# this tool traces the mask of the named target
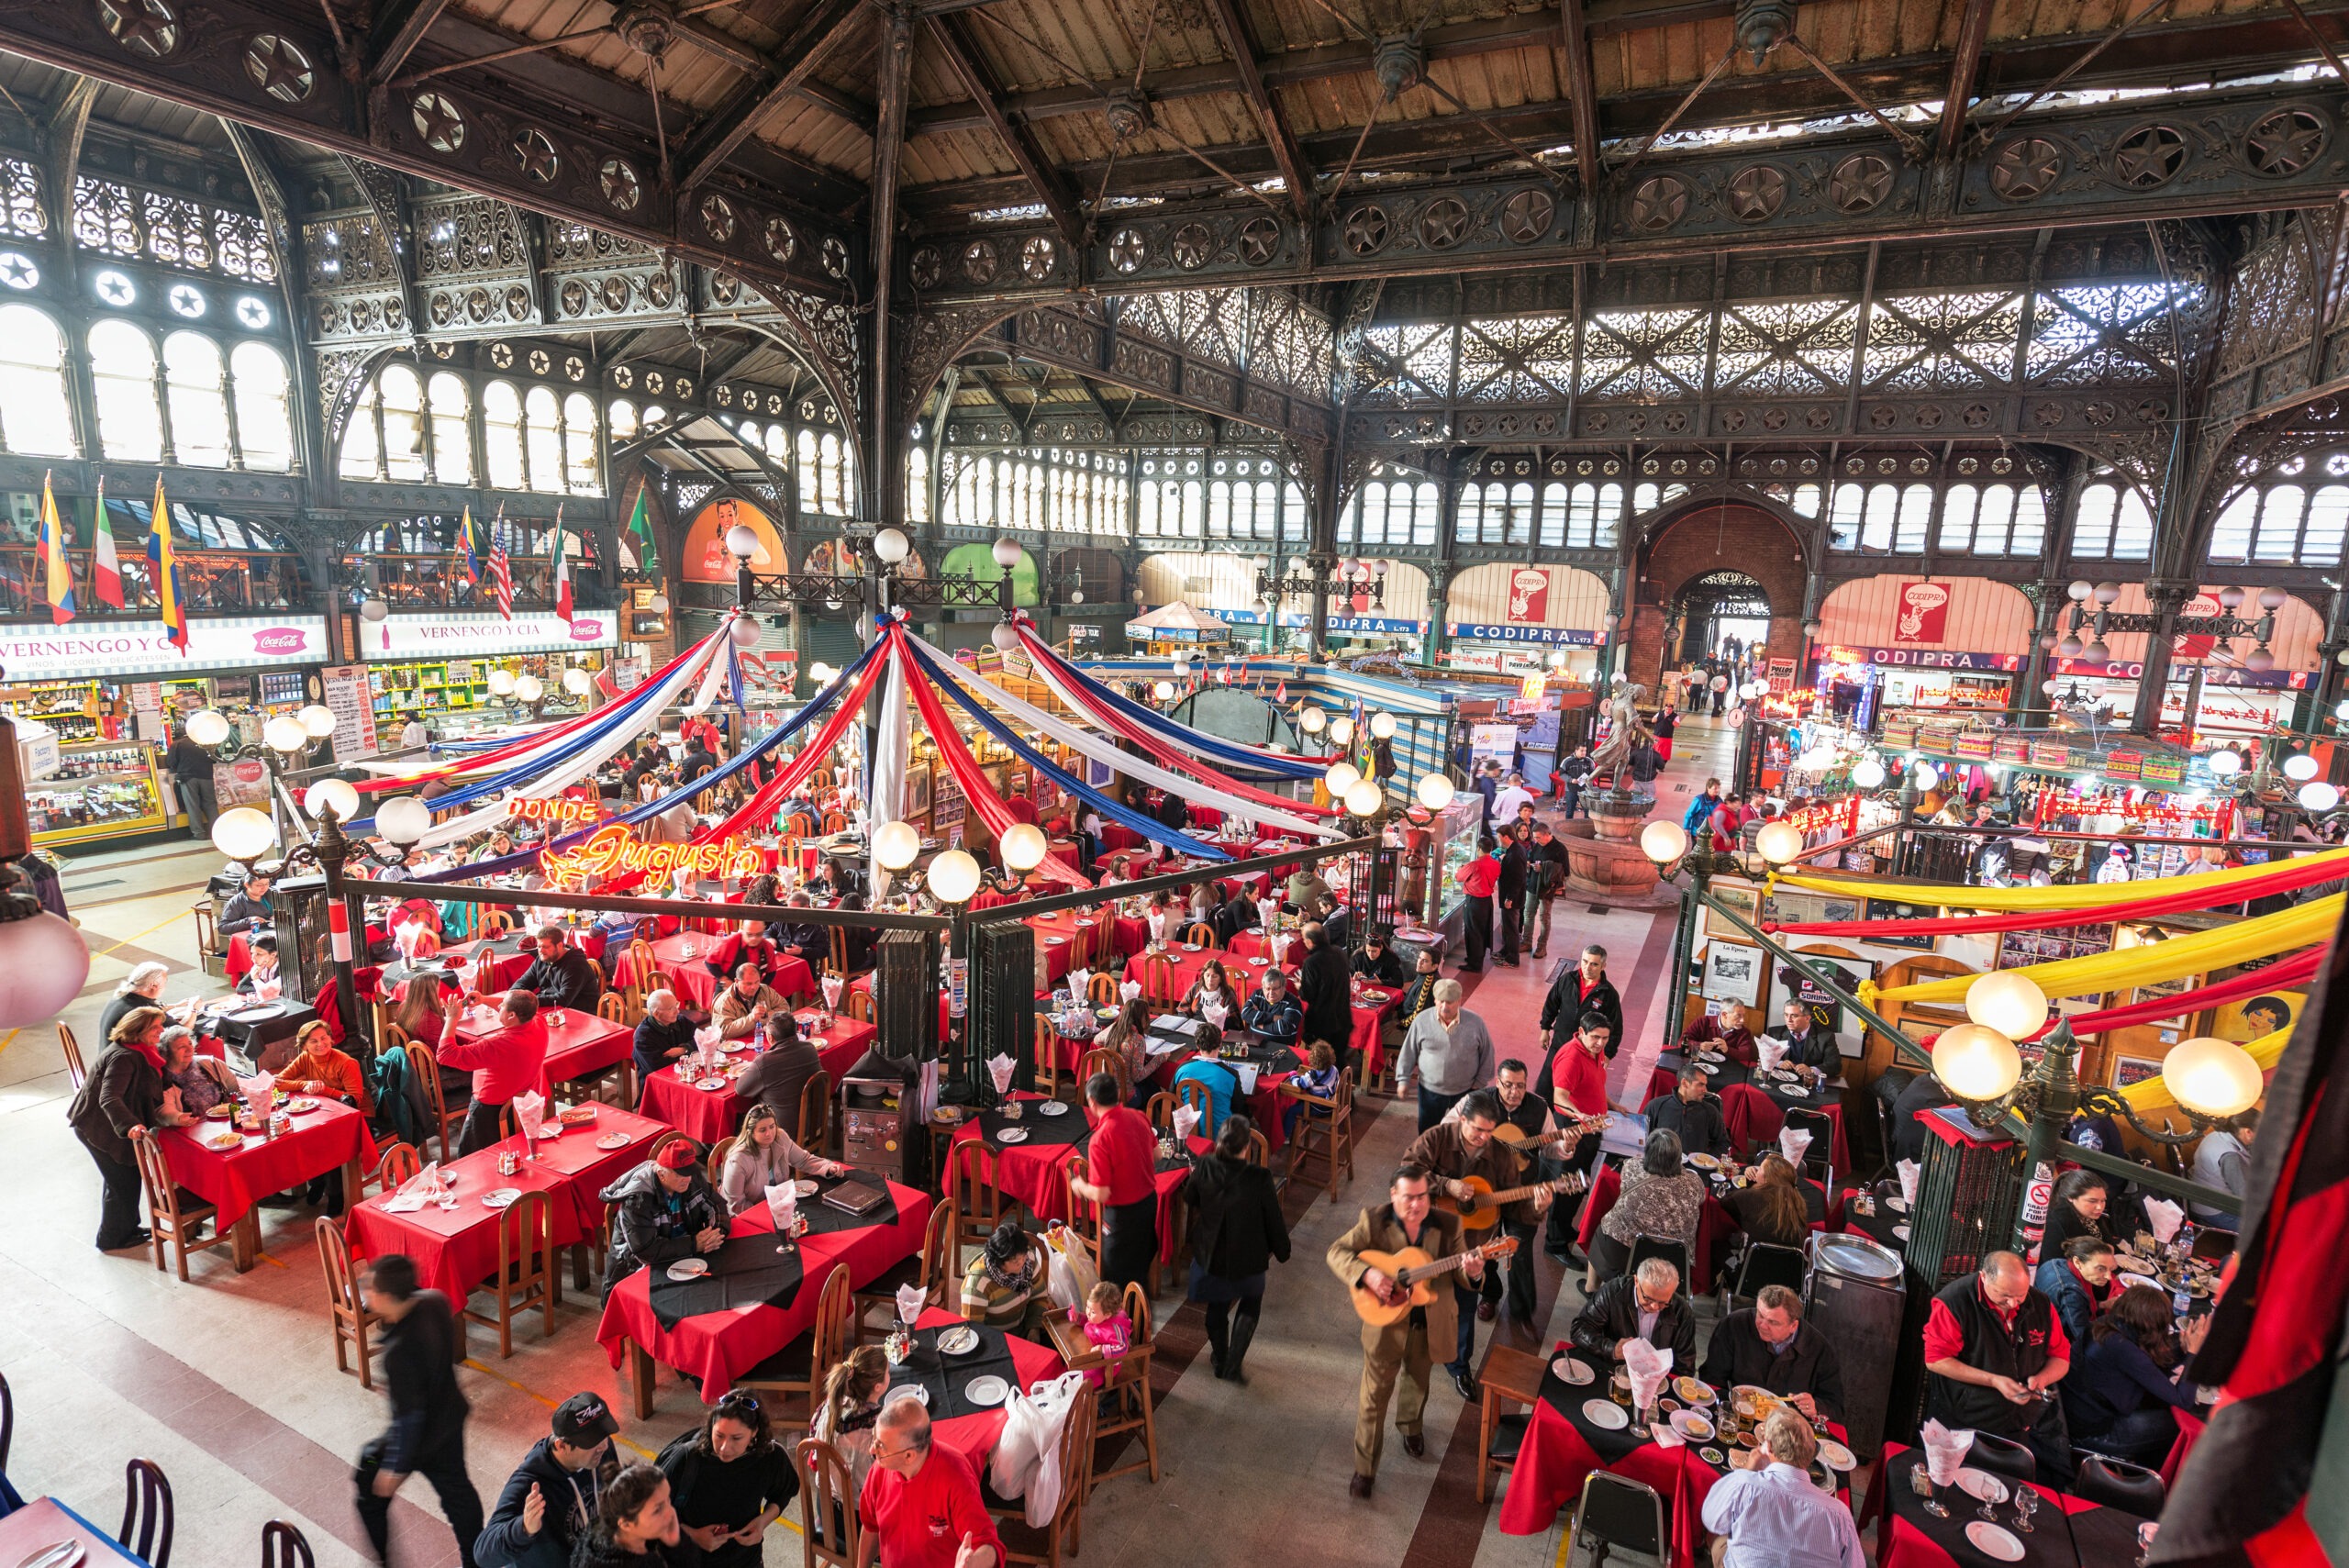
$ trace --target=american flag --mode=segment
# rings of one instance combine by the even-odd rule
[[[494,543],[488,564],[489,576],[495,588],[497,604],[502,617],[511,621],[514,595],[509,555],[503,538],[499,536]]]

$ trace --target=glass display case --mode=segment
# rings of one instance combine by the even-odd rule
[[[1475,791],[1462,791],[1442,813],[1435,814],[1427,830],[1431,838],[1422,873],[1419,857],[1406,857],[1404,899],[1425,925],[1439,926],[1464,898],[1455,880],[1456,873],[1475,857],[1483,819],[1483,797]]]
[[[96,740],[64,741],[59,748],[60,766],[56,774],[27,785],[27,810],[35,844],[56,845],[161,830],[170,826],[157,770],[158,750],[147,741]]]

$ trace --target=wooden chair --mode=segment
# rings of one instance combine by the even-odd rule
[[[196,930],[196,946],[201,972],[208,975],[220,974],[226,954],[226,945],[217,935],[211,898],[205,896],[197,899],[191,907]]]
[[[1050,1014],[1041,1012],[1036,1014],[1033,1055],[1035,1066],[1035,1080],[1040,1090],[1050,1098],[1058,1099],[1061,1085],[1060,1044]]]
[[[1302,1167],[1308,1159],[1321,1161],[1323,1180],[1316,1184],[1324,1186],[1330,1203],[1336,1203],[1340,1171],[1350,1184],[1353,1174],[1353,1069],[1341,1071],[1337,1087],[1330,1097],[1313,1096],[1285,1084],[1282,1092],[1305,1106],[1289,1146],[1288,1177],[1303,1184]]]
[[[792,1450],[795,1467],[798,1474],[802,1513],[803,1568],[857,1568],[861,1543],[856,1496],[848,1465],[835,1448],[819,1439],[803,1438]],[[836,1529],[841,1539],[831,1540]]]
[[[436,1055],[430,1046],[420,1041],[412,1041],[406,1047],[411,1077],[421,1085],[432,1119],[432,1131],[429,1136],[439,1139],[441,1162],[454,1159],[454,1129],[464,1118],[451,1111],[441,1082]]]
[[[845,815],[838,811],[826,812],[823,821],[823,830],[828,835],[837,835],[846,831],[849,825]]]
[[[1476,1494],[1479,1504],[1488,1500],[1493,1474],[1512,1471],[1530,1420],[1530,1407],[1538,1395],[1545,1364],[1542,1358],[1497,1342],[1489,1347],[1478,1378],[1481,1388]],[[1504,1401],[1526,1407],[1527,1414],[1504,1413]]]
[[[315,1568],[315,1558],[306,1539],[299,1529],[287,1521],[273,1519],[264,1524],[262,1537],[262,1568]]]
[[[1006,1205],[998,1184],[998,1158],[996,1151],[979,1138],[957,1140],[950,1146],[944,1197],[955,1215],[952,1229],[953,1258],[958,1271],[963,1245],[983,1246],[1003,1219]]]
[[[178,1278],[188,1281],[187,1254],[228,1243],[230,1231],[219,1226],[217,1207],[176,1186],[166,1153],[150,1131],[142,1128],[132,1130],[134,1156],[145,1187],[150,1220],[150,1241],[156,1270],[164,1270],[166,1242],[174,1251]],[[191,1240],[191,1232],[207,1223],[213,1226],[213,1234],[200,1240]]]
[[[515,924],[514,916],[510,911],[491,907],[481,910],[476,930],[477,937],[485,940],[494,940],[511,933]]]
[[[1153,1128],[1162,1136],[1171,1136],[1174,1126],[1173,1114],[1177,1106],[1176,1096],[1171,1092],[1161,1091],[1152,1095],[1146,1106],[1146,1114]]]
[[[515,1318],[535,1306],[541,1309],[543,1332],[550,1337],[554,1329],[554,1309],[561,1287],[558,1255],[551,1240],[551,1207],[547,1193],[527,1190],[497,1218],[498,1271],[486,1286],[493,1297],[493,1311],[482,1312],[466,1307],[463,1318],[496,1328],[502,1359],[512,1355],[512,1329]]]
[[[843,926],[832,926],[827,933],[829,970],[844,977],[851,973],[848,951],[848,929]]]
[[[816,1399],[831,1367],[857,1342],[856,1315],[849,1264],[840,1262],[827,1275],[811,1330],[737,1379],[734,1386],[780,1397],[805,1397],[807,1416],[812,1417]]]
[[[69,1026],[60,1022],[56,1026],[71,1084],[77,1094],[85,1083],[87,1073],[76,1037]]]
[[[831,1097],[830,1091],[831,1081],[828,1072],[818,1069],[804,1085],[797,1107],[796,1138],[801,1147],[814,1154],[824,1155],[829,1143]]]
[[[394,1192],[407,1180],[420,1173],[422,1162],[421,1155],[414,1146],[403,1141],[395,1141],[384,1148],[375,1168],[365,1176],[362,1182],[362,1190],[370,1189],[381,1193]]]
[[[933,1205],[918,1255],[903,1261],[853,1293],[860,1331],[874,1306],[887,1307],[894,1318],[897,1288],[916,1285],[923,1289],[925,1307],[949,1307],[949,1292],[953,1286],[959,1272],[950,1268],[949,1251],[953,1217],[952,1207],[943,1202]]]
[[[1116,1006],[1121,1004],[1121,993],[1118,977],[1106,973],[1096,973],[1088,978],[1086,989],[1087,1001],[1097,1006]]]
[[[1100,1262],[1102,1240],[1102,1218],[1098,1204],[1080,1196],[1074,1184],[1079,1180],[1089,1180],[1089,1168],[1083,1155],[1072,1155],[1062,1165],[1063,1207],[1068,1218],[1063,1223],[1068,1232],[1075,1237],[1091,1257],[1097,1273]]]
[[[1130,1098],[1132,1086],[1128,1076],[1127,1064],[1122,1052],[1104,1047],[1088,1048],[1081,1056],[1075,1079],[1075,1085],[1081,1101],[1086,1084],[1096,1073],[1106,1073],[1116,1079],[1119,1086],[1120,1104]]]
[[[1092,1478],[1097,1483],[1146,1469],[1153,1485],[1161,1478],[1161,1464],[1156,1440],[1152,1385],[1152,1366],[1154,1351],[1150,1299],[1140,1284],[1130,1282],[1125,1286],[1123,1307],[1133,1326],[1133,1343],[1113,1367],[1105,1371],[1104,1394],[1112,1413],[1097,1426],[1097,1436],[1104,1440],[1136,1430],[1141,1434],[1142,1456],[1111,1470],[1096,1473]]]
[[[1264,1133],[1260,1129],[1252,1129],[1245,1152],[1245,1162],[1262,1168],[1269,1167],[1269,1142]]]
[[[0,1373],[0,1474],[5,1474],[10,1449],[12,1445],[14,1418],[13,1395],[5,1373]]]
[[[624,1026],[629,1022],[628,1015],[629,1007],[627,999],[620,992],[607,990],[600,998],[596,1009],[598,1018]]]
[[[816,830],[815,819],[807,813],[800,812],[792,815],[786,821],[786,832],[795,842],[788,847],[795,852],[797,848],[797,841],[813,836]]]
[[[1026,1525],[1024,1508],[1019,1504],[989,1505],[989,1511],[1000,1520],[1008,1562],[1059,1568],[1064,1541],[1069,1556],[1076,1556],[1081,1543],[1082,1509],[1092,1482],[1090,1471],[1095,1444],[1097,1400],[1080,1396],[1074,1403],[1063,1425],[1056,1458],[1062,1479],[1060,1502],[1050,1522],[1040,1529]],[[1023,1550],[1012,1541],[1038,1543],[1035,1550]]]
[[[128,1462],[126,1471],[126,1507],[117,1540],[151,1568],[167,1568],[173,1536],[174,1510],[171,1486],[162,1470],[151,1461],[135,1458]]]
[[[1163,953],[1151,955],[1145,962],[1142,992],[1143,998],[1153,1003],[1171,1006],[1180,1005],[1183,993],[1173,962]]]
[[[1218,1129],[1211,1125],[1213,1110],[1212,1096],[1203,1081],[1195,1078],[1176,1080],[1174,1090],[1179,1106],[1186,1106],[1197,1111],[1200,1118],[1197,1124],[1202,1136],[1213,1136]]]
[[[372,1358],[368,1331],[381,1318],[365,1307],[358,1290],[352,1261],[343,1231],[335,1220],[321,1215],[314,1224],[328,1296],[331,1326],[339,1372],[351,1372],[349,1355],[355,1347],[362,1388],[373,1391]],[[406,1150],[413,1161],[415,1150],[405,1144],[396,1144],[395,1150]]]
[[[875,1018],[874,1002],[869,988],[858,989],[852,987],[846,995],[844,1004],[848,1017],[858,1021],[874,1022]]]
[[[1216,937],[1212,927],[1202,920],[1191,925],[1185,932],[1182,940],[1186,943],[1194,943],[1205,948],[1216,947]]]

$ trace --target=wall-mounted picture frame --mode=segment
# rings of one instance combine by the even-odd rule
[[[910,818],[925,817],[930,811],[932,798],[931,770],[928,764],[916,763],[907,765],[904,793],[905,815]]]
[[[1708,942],[1704,959],[1702,993],[1708,999],[1738,1002],[1750,1006],[1759,1003],[1766,975],[1767,964],[1765,952],[1759,945],[1716,939]]]
[[[1887,934],[1874,928],[1876,922],[1894,920],[1910,920],[1940,917],[1943,912],[1938,906],[1915,904],[1886,898],[1871,898],[1866,901],[1865,917],[1871,928],[1856,936],[1871,944],[1931,951],[1935,947],[1936,938],[1932,935],[1901,935]]]
[[[2163,1071],[2161,1059],[2116,1053],[2110,1059],[2110,1087],[2123,1089],[2159,1076]]]
[[[1741,916],[1749,922],[1758,922],[1760,890],[1752,884],[1715,882],[1709,884],[1708,891],[1714,900]],[[1744,930],[1711,906],[1703,907],[1705,935],[1709,938],[1719,936],[1737,943],[1750,940]]]

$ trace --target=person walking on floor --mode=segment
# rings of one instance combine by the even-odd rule
[[[1493,1082],[1497,1060],[1491,1037],[1482,1018],[1464,1008],[1464,987],[1455,980],[1442,980],[1434,985],[1435,1006],[1417,1017],[1407,1032],[1397,1069],[1398,1093],[1416,1081],[1419,1132],[1435,1126],[1463,1096]]]
[[[415,1262],[404,1254],[391,1253],[375,1259],[362,1286],[362,1306],[381,1318],[384,1374],[391,1407],[391,1424],[362,1448],[355,1473],[356,1506],[377,1560],[389,1566],[389,1514],[393,1498],[408,1475],[420,1473],[431,1483],[458,1544],[462,1568],[475,1568],[474,1545],[484,1526],[484,1507],[465,1469],[464,1428],[470,1407],[455,1379],[455,1367],[464,1357],[464,1338],[446,1296],[418,1287]]]
[[[1477,856],[1464,864],[1454,874],[1454,880],[1465,895],[1464,940],[1466,950],[1463,970],[1482,973],[1493,934],[1494,897],[1501,874],[1501,864],[1496,854],[1496,838],[1488,831],[1480,834]]]
[[[1210,1153],[1197,1158],[1181,1191],[1191,1212],[1188,1229],[1190,1251],[1189,1299],[1204,1304],[1213,1373],[1219,1379],[1245,1385],[1244,1360],[1258,1324],[1269,1260],[1290,1261],[1290,1239],[1270,1171],[1247,1160],[1249,1140],[1255,1129],[1252,1118],[1237,1113],[1226,1118]]]

